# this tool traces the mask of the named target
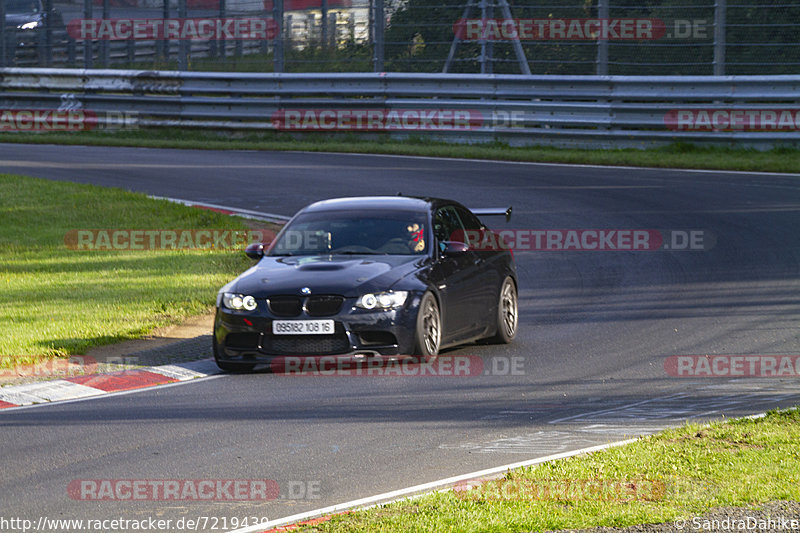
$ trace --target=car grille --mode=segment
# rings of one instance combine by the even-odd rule
[[[335,326],[334,334],[330,335],[278,335],[266,334],[262,336],[261,351],[267,354],[276,355],[326,355],[348,353],[352,348],[342,325],[338,323]]]
[[[273,315],[283,317],[291,317],[298,316],[302,310],[302,302],[299,297],[291,296],[276,296],[268,299],[268,307]]]
[[[276,296],[268,298],[268,305],[271,313],[276,316],[281,317],[295,317],[300,315],[304,306],[306,311],[309,316],[319,317],[326,316],[332,316],[338,313],[345,299],[341,296],[331,295],[316,295],[305,298],[294,296]]]
[[[324,316],[331,316],[337,314],[341,308],[344,300],[344,298],[340,296],[312,296],[306,299],[305,309],[308,315],[317,317]]]

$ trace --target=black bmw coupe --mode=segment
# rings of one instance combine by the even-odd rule
[[[413,356],[433,360],[442,348],[484,339],[506,344],[514,339],[518,324],[517,276],[512,252],[503,249],[485,250],[467,245],[469,230],[490,231],[476,215],[510,215],[510,209],[483,209],[473,212],[453,200],[397,196],[340,198],[317,202],[299,211],[270,243],[251,244],[245,253],[259,262],[222,288],[217,297],[212,349],[217,363],[222,370],[248,370],[281,356],[312,356],[349,355],[359,357],[390,357]]]

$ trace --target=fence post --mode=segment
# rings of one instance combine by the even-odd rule
[[[53,32],[53,22],[52,18],[53,10],[52,0],[44,0],[43,4],[44,11],[46,15],[43,38],[40,42],[41,47],[39,61],[42,66],[49,67],[52,65],[52,54]]]
[[[321,0],[321,44],[323,49],[328,47],[328,0]]]
[[[214,57],[221,58],[224,63],[225,55],[225,45],[219,32],[215,38],[209,40],[209,57]],[[218,11],[217,15],[219,19],[224,20],[226,16],[226,0],[218,0]]]
[[[67,50],[67,59],[68,65],[77,65],[77,50],[76,52],[77,45],[77,41],[70,36],[68,36],[67,39],[66,52]]]
[[[384,0],[373,0],[374,15],[373,16],[374,32],[373,55],[373,72],[384,72],[384,47],[385,29]]]
[[[608,59],[609,43],[607,38],[603,38],[603,34],[598,34],[596,66],[596,74],[600,76],[608,75]],[[598,0],[598,18],[604,20],[609,18],[609,0]]]
[[[328,46],[331,48],[336,48],[337,44],[337,23],[338,17],[336,12],[332,12],[334,13],[329,13],[328,20],[329,20],[328,25],[329,31]]]
[[[7,54],[6,45],[6,31],[5,16],[5,2],[0,0],[0,20],[4,21],[0,26],[0,68],[6,67],[6,52]]]
[[[133,65],[135,62],[135,40],[132,34],[126,42],[126,46],[127,60],[129,65]]]
[[[166,31],[162,29],[163,33],[163,38],[159,41],[161,49],[163,60],[166,62],[169,58],[169,48],[170,44],[169,41],[166,37]],[[170,0],[162,0],[162,18],[165,25],[170,16],[170,8],[169,4]]]
[[[493,47],[493,40],[490,39],[485,41],[486,61],[486,73],[491,74],[493,73],[494,52]],[[483,20],[489,20],[494,19],[494,6],[493,4],[494,0],[491,3],[487,1],[484,5],[485,9],[485,13],[483,15]]]
[[[273,17],[275,24],[275,34],[273,48],[273,68],[274,72],[284,72],[284,5],[283,0],[274,0],[273,5]]]
[[[83,42],[84,48],[84,69],[91,69],[93,62],[93,40],[90,38],[84,38]],[[93,9],[92,0],[84,0],[84,19],[91,19],[93,15],[92,10]]]
[[[109,63],[109,54],[110,42],[106,40],[101,41],[101,46],[102,64],[104,68],[107,68]],[[103,12],[102,16],[104,20],[110,18],[110,0],[103,0],[102,8]]]
[[[715,7],[714,38],[714,53],[713,74],[716,76],[721,76],[725,74],[726,50],[726,0],[716,0]]]
[[[187,70],[188,62],[188,49],[189,41],[185,39],[179,39],[178,71],[183,71]],[[187,17],[187,0],[178,0],[178,19],[183,22]]]
[[[259,48],[262,55],[265,56],[269,53],[269,45],[271,40],[269,37],[269,29],[268,29],[264,39],[261,40]],[[262,3],[263,9],[261,12],[261,16],[266,19],[267,18],[267,14],[265,2]],[[272,26],[268,26],[268,28]]]

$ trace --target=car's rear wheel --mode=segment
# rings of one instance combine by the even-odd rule
[[[219,360],[218,349],[217,343],[215,339],[212,339],[212,346],[214,358],[217,365],[221,370],[229,372],[247,372],[252,371],[255,366],[255,363],[249,363],[227,362]]]
[[[415,342],[415,354],[423,358],[427,361],[435,360],[438,355],[441,339],[441,314],[436,299],[432,293],[426,292],[423,296],[420,305],[416,323]]]
[[[491,342],[502,343],[508,343],[512,342],[516,335],[518,328],[518,298],[516,286],[511,276],[505,278],[499,292],[496,329],[497,329],[495,336],[491,338]]]

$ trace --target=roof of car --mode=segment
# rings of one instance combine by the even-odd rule
[[[436,198],[428,198],[401,196],[371,196],[338,198],[320,201],[310,205],[304,209],[304,212],[316,211],[341,210],[388,209],[414,211],[428,211],[432,205],[438,205],[444,203],[454,203],[449,201]]]

